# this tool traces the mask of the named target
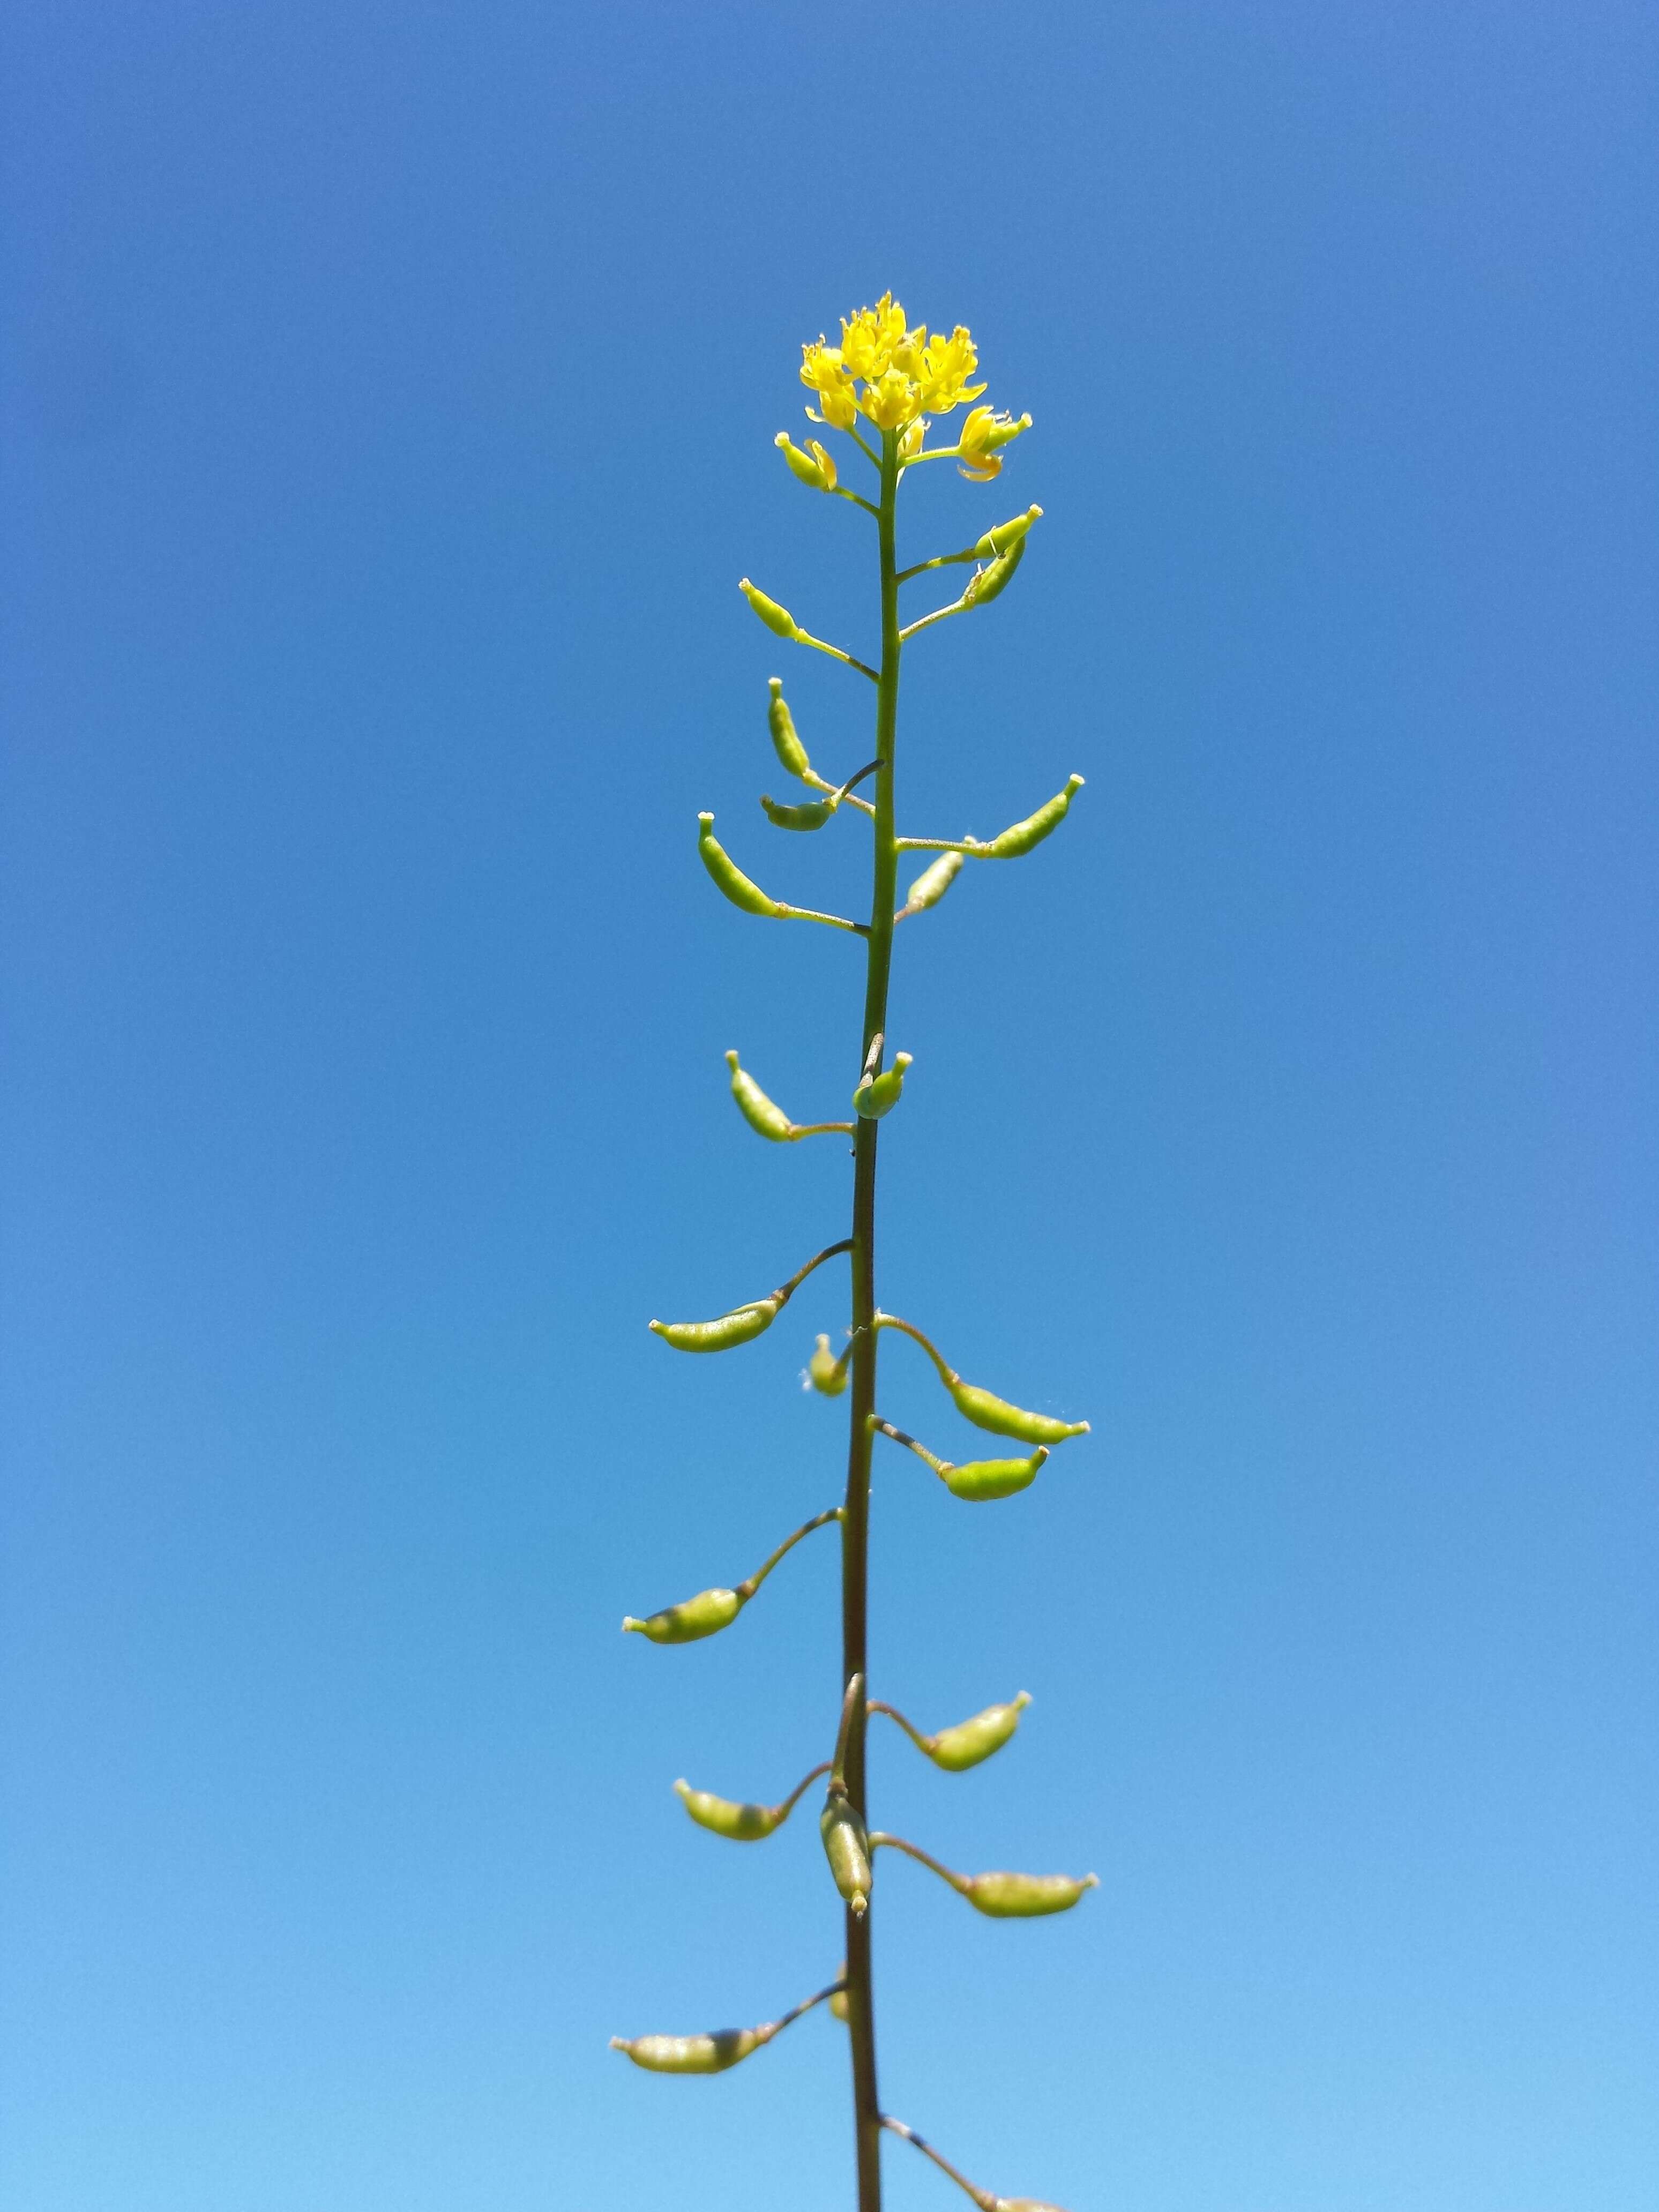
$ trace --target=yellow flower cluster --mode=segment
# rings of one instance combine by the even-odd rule
[[[843,429],[853,429],[859,412],[882,430],[902,430],[927,414],[941,415],[978,398],[987,387],[968,382],[978,363],[969,331],[957,325],[948,337],[929,334],[925,325],[908,328],[902,307],[886,294],[874,308],[865,308],[842,322],[842,344],[831,347],[823,340],[803,346],[802,382],[818,395],[822,420]]]

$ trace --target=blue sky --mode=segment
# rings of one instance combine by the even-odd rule
[[[823,2014],[714,2082],[648,2079],[605,2047],[611,2033],[757,2021],[833,1969],[834,1905],[810,1822],[753,1850],[684,1820],[676,1775],[731,1795],[780,1796],[820,1753],[836,1692],[833,1549],[804,1546],[726,1637],[660,1651],[616,1632],[625,1612],[744,1574],[797,1521],[835,1499],[839,1409],[806,1399],[796,1374],[842,1314],[827,1268],[776,1330],[730,1360],[675,1358],[644,1330],[765,1290],[842,1231],[847,1164],[835,1147],[764,1147],[743,1127],[720,1055],[741,1050],[799,1119],[836,1111],[851,1085],[857,949],[827,931],[770,927],[717,901],[696,862],[696,814],[771,889],[855,899],[856,825],[809,842],[762,820],[766,677],[785,675],[803,733],[826,764],[869,757],[858,678],[761,630],[733,589],[745,573],[855,650],[872,635],[866,526],[789,480],[771,447],[801,422],[797,346],[888,285],[932,325],[971,324],[992,396],[1037,425],[989,489],[919,483],[904,519],[910,558],[1039,501],[1046,516],[1014,589],[906,665],[903,811],[912,829],[983,833],[1087,781],[1063,832],[1018,867],[980,872],[906,926],[893,1027],[916,1055],[884,1143],[884,1302],[927,1325],[965,1372],[1026,1401],[1089,1416],[1030,1493],[981,1514],[883,1462],[876,1500],[873,1686],[934,1726],[1029,1689],[1018,1740],[982,1770],[949,1778],[883,1741],[878,1816],[957,1864],[1096,1869],[1102,1887],[1074,1916],[982,1923],[907,1863],[884,1868],[878,1936],[884,2094],[983,2183],[1077,2212],[1649,2212],[1658,2190],[1655,1899],[1655,210],[1659,35],[1636,7],[976,6],[834,19],[804,9],[495,5],[23,7],[3,30],[4,1615],[1,2197],[18,2212],[692,2212],[850,2202],[844,2051]],[[896,1352],[888,1409],[957,1449],[919,1358]],[[952,2200],[902,2146],[889,2152],[896,2212]]]

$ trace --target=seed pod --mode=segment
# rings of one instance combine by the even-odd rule
[[[975,571],[963,596],[964,606],[972,608],[988,605],[1006,588],[1024,556],[1026,540],[1022,536],[1012,544],[1007,551],[999,555],[986,568]]]
[[[770,1326],[785,1302],[776,1292],[766,1298],[749,1304],[709,1321],[667,1324],[653,1319],[648,1328],[674,1348],[694,1352],[714,1352],[750,1341]]]
[[[953,1375],[942,1378],[959,1412],[972,1424],[989,1432],[1030,1443],[1052,1444],[1090,1431],[1089,1422],[1069,1423],[1018,1407],[988,1391],[963,1382]]]
[[[968,1502],[988,1502],[1014,1494],[1030,1486],[1049,1455],[1048,1448],[1040,1446],[1030,1460],[990,1460],[956,1465],[941,1463],[939,1472],[952,1494]]]
[[[787,910],[784,905],[763,892],[738,868],[713,835],[712,826],[714,817],[711,811],[699,813],[698,851],[709,876],[726,897],[745,912],[772,918],[781,917]]]
[[[769,819],[779,828],[799,832],[812,831],[823,827],[836,812],[836,801],[830,799],[790,804],[779,803],[763,793],[760,803]]]
[[[744,1118],[761,1136],[775,1142],[791,1141],[796,1127],[748,1073],[742,1070],[736,1049],[726,1052],[726,1060],[731,1072],[731,1091]]]
[[[938,1766],[950,1771],[962,1771],[978,1765],[998,1751],[1015,1734],[1023,1709],[1031,1701],[1029,1693],[1022,1691],[1012,1702],[992,1705],[962,1723],[942,1730],[929,1740],[928,1755]]]
[[[959,1878],[957,1886],[975,1908],[989,1917],[1041,1917],[1074,1907],[1086,1891],[1098,1886],[1098,1877],[1091,1874],[1078,1880],[1062,1875],[1041,1876],[1007,1872],[993,1872]]]
[[[648,2070],[690,2074],[710,2074],[722,2071],[743,2060],[770,2039],[774,2031],[769,2026],[758,2029],[728,2030],[690,2036],[647,2035],[634,2039],[611,2038],[611,2047],[623,2051],[635,2064]]]
[[[769,679],[770,698],[768,713],[769,732],[780,762],[787,772],[803,781],[810,773],[810,759],[796,732],[790,710],[782,696],[781,678],[775,677]]]
[[[1025,514],[1016,516],[986,532],[976,543],[973,551],[981,558],[989,560],[1006,552],[1022,539],[1036,520],[1042,516],[1042,508],[1034,505]]]
[[[697,1824],[727,1839],[744,1841],[762,1839],[771,1835],[787,1819],[794,1802],[793,1798],[782,1805],[772,1806],[728,1801],[709,1793],[691,1789],[683,1778],[672,1784],[690,1818]]]
[[[1066,816],[1075,792],[1083,787],[1085,779],[1075,774],[1069,777],[1065,789],[1027,818],[1002,831],[994,839],[977,848],[975,857],[996,859],[1022,856],[1048,836]]]
[[[800,634],[799,627],[788,611],[755,587],[746,577],[739,580],[739,588],[747,599],[752,610],[768,628],[781,637],[793,641]]]
[[[775,445],[782,453],[793,474],[809,488],[823,492],[833,491],[836,486],[836,471],[834,460],[817,441],[809,441],[810,452],[804,452],[793,445],[787,433],[780,432],[775,439]]]
[[[960,852],[948,852],[941,855],[920,874],[909,886],[903,909],[906,914],[918,913],[936,905],[953,883],[963,865],[963,856]]]
[[[808,1363],[806,1372],[811,1387],[828,1397],[840,1396],[847,1388],[850,1349],[838,1359],[832,1353],[829,1334],[820,1334],[817,1339],[815,1349]]]
[[[732,1589],[716,1588],[702,1591],[686,1601],[664,1609],[643,1620],[627,1615],[623,1621],[623,1632],[640,1632],[656,1644],[680,1644],[702,1639],[729,1626],[747,1601],[746,1596]]]
[[[878,1075],[864,1075],[853,1095],[853,1104],[860,1118],[876,1120],[884,1115],[898,1103],[902,1093],[905,1072],[913,1062],[913,1055],[902,1052],[896,1054],[892,1068]]]
[[[843,1791],[830,1788],[820,1819],[820,1831],[825,1853],[837,1889],[855,1914],[860,1916],[866,1911],[872,1881],[866,1824]]]

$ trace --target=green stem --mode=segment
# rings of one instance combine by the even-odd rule
[[[806,1536],[842,1516],[843,1509],[838,1506],[825,1510],[799,1528],[780,1544],[757,1571],[735,1587],[737,1595],[747,1602],[789,1550]]]
[[[922,1849],[897,1836],[880,1832],[870,1832],[868,1838],[871,1851],[879,1848],[895,1848],[927,1868],[959,1893],[967,1894],[966,1878],[953,1872]]]
[[[842,1527],[842,1692],[854,1676],[866,1674],[868,1513],[877,1370],[875,1247],[878,1121],[860,1118],[856,1133],[851,1273],[854,1332],[848,1478]],[[882,643],[874,750],[883,763],[876,775],[871,921],[866,945],[866,989],[860,1063],[886,1025],[897,866],[894,774],[901,647],[896,548],[896,501],[900,468],[896,433],[882,434],[878,527]],[[852,2061],[859,2212],[880,2212],[882,2114],[878,2094],[871,1941],[873,1911],[857,1914],[846,1912],[847,2002]],[[860,1698],[845,1747],[844,1777],[848,1799],[865,1818],[866,1711]]]
[[[868,1703],[868,1710],[873,1712],[881,1712],[896,1723],[924,1754],[931,1757],[935,1747],[935,1739],[921,1732],[895,1707],[883,1700],[871,1699]]]

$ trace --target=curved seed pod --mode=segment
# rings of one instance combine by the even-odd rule
[[[1034,1443],[1053,1444],[1090,1431],[1089,1422],[1069,1423],[1018,1407],[986,1390],[963,1382],[959,1376],[941,1376],[959,1412],[972,1424],[989,1432]]]
[[[746,1595],[730,1589],[718,1588],[704,1590],[689,1600],[644,1619],[625,1616],[623,1622],[623,1632],[641,1632],[655,1644],[678,1644],[701,1639],[729,1626],[747,1601]]]
[[[730,1049],[725,1055],[731,1074],[731,1092],[746,1121],[762,1136],[774,1142],[790,1142],[795,1135],[795,1125],[740,1066],[738,1051]]]
[[[768,714],[769,732],[780,762],[787,772],[804,781],[810,773],[810,759],[796,732],[790,709],[782,696],[781,678],[775,677],[769,679],[770,696]]]
[[[979,558],[988,560],[1006,552],[1024,538],[1035,521],[1042,517],[1043,510],[1035,504],[1026,512],[994,527],[977,541],[973,551]]]
[[[692,1790],[683,1778],[672,1784],[690,1818],[697,1824],[727,1839],[744,1841],[762,1839],[771,1835],[787,1818],[795,1799],[774,1806],[727,1801],[708,1792]]]
[[[1099,1886],[1097,1877],[1092,1874],[1079,1879],[1059,1875],[1042,1876],[1006,1872],[993,1872],[958,1878],[957,1887],[977,1910],[989,1917],[1041,1917],[1073,1908],[1088,1889]]]
[[[752,1340],[772,1324],[785,1301],[775,1292],[768,1297],[746,1304],[709,1321],[668,1324],[653,1319],[648,1328],[673,1347],[691,1352],[712,1352],[732,1347]]]
[[[851,1346],[838,1360],[832,1353],[829,1334],[820,1333],[806,1370],[807,1380],[812,1389],[829,1397],[840,1396],[847,1388]]]
[[[975,848],[975,857],[995,859],[1022,856],[1049,836],[1067,813],[1073,797],[1083,786],[1085,779],[1075,774],[1069,777],[1064,790],[1025,819],[1000,832],[994,840]]]
[[[929,1740],[928,1755],[937,1765],[949,1771],[964,1771],[988,1759],[1009,1741],[1017,1729],[1021,1713],[1031,1698],[1024,1690],[1012,1702],[992,1705],[962,1723],[942,1730]]]
[[[756,2029],[728,2030],[689,2036],[648,2035],[633,2039],[611,2038],[611,2047],[623,2051],[637,2065],[648,2070],[691,2074],[712,2074],[722,2071],[743,2060],[769,2039],[775,2030],[769,2027]]]
[[[936,905],[953,883],[963,865],[963,856],[960,852],[949,852],[942,855],[921,872],[909,886],[902,911],[907,914],[919,913]]]
[[[769,819],[778,828],[799,832],[811,831],[822,828],[831,817],[836,810],[836,800],[830,799],[791,804],[780,803],[763,793],[760,803]]]
[[[772,918],[781,917],[787,910],[783,904],[763,892],[738,868],[713,835],[714,814],[706,811],[699,814],[698,852],[712,880],[729,901],[748,913]]]
[[[898,1103],[902,1094],[905,1073],[913,1062],[913,1055],[902,1052],[896,1054],[892,1068],[878,1075],[864,1075],[853,1095],[853,1104],[860,1118],[874,1120],[883,1117]]]
[[[984,569],[977,570],[969,581],[963,596],[964,605],[969,608],[988,605],[1006,588],[1024,556],[1026,541],[1023,535]]]
[[[780,432],[775,439],[775,445],[782,453],[793,474],[809,488],[823,492],[833,491],[836,487],[836,469],[831,457],[817,441],[809,441],[810,451],[804,452],[794,446],[787,433]]]
[[[865,1823],[843,1791],[830,1788],[820,1819],[820,1832],[825,1853],[837,1889],[856,1915],[862,1915],[867,1908],[872,1883],[868,1836]]]
[[[1040,1445],[1030,1460],[992,1460],[955,1465],[943,1462],[939,1472],[953,1495],[968,1502],[988,1502],[1013,1495],[1030,1486],[1049,1455],[1048,1448]]]
[[[797,623],[788,611],[761,592],[746,577],[739,580],[739,587],[757,616],[774,633],[793,642],[800,634]]]

